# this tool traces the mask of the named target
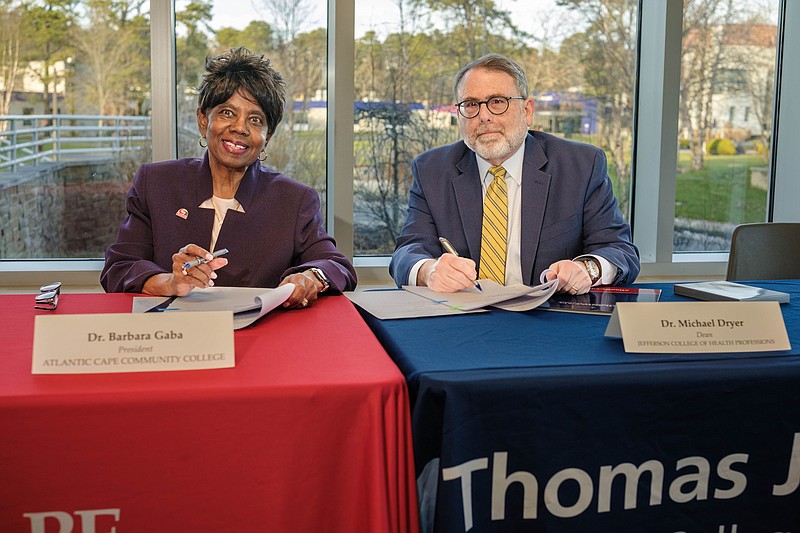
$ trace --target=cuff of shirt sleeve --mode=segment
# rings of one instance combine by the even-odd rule
[[[601,267],[601,278],[592,286],[608,285],[612,285],[617,276],[618,268],[614,265],[604,258],[593,254],[584,254],[573,259],[573,261],[579,260],[583,258],[588,258],[590,257],[598,261]]]
[[[412,286],[417,286],[416,282],[418,275],[418,273],[421,267],[425,262],[430,260],[430,258],[420,260],[412,266],[409,274],[409,278],[407,281],[407,285]]]

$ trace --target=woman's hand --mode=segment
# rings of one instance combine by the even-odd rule
[[[228,259],[220,257],[214,258],[209,251],[195,244],[188,244],[172,255],[172,273],[166,273],[153,276],[146,281],[143,288],[143,293],[167,296],[185,296],[195,288],[206,288],[214,285],[214,280],[217,276],[214,271],[228,264]],[[208,262],[185,269],[184,264],[199,258],[204,259]]]
[[[299,309],[307,307],[313,304],[319,298],[319,292],[323,286],[313,273],[308,270],[301,272],[292,274],[283,279],[280,284],[293,283],[295,287],[291,295],[282,305],[284,308]]]

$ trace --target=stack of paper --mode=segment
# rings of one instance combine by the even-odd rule
[[[401,289],[379,289],[358,291],[346,294],[349,299],[371,314],[380,319],[412,318],[434,316],[442,316],[485,311],[485,307],[491,306],[512,311],[527,311],[544,303],[557,289],[557,279],[533,287],[521,284],[505,286],[484,278],[479,282],[483,290],[472,288],[453,293],[443,293],[434,291],[427,287],[405,286]]]
[[[234,315],[234,329],[240,329],[250,325],[273,309],[279,306],[289,298],[295,287],[291,282],[273,289],[244,287],[212,287],[194,290],[186,296],[165,298],[161,297],[135,297],[132,312],[165,312],[182,311],[186,312],[209,311],[232,311]]]

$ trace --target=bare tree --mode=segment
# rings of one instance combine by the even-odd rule
[[[395,0],[399,15],[399,28],[381,43],[371,31],[356,44],[356,92],[359,99],[357,116],[359,125],[356,144],[355,206],[356,210],[356,247],[363,252],[387,253],[393,250],[395,241],[405,221],[408,192],[412,182],[410,163],[416,155],[435,146],[454,141],[458,133],[451,127],[449,110],[437,110],[438,104],[453,102],[449,82],[460,65],[443,53],[445,36],[418,34],[411,29],[419,19],[418,4],[404,0]]]
[[[630,191],[630,151],[632,143],[633,109],[637,15],[637,2],[633,0],[560,0],[558,4],[570,7],[586,16],[587,27],[584,31],[571,37],[562,48],[565,53],[580,53],[586,93],[598,99],[598,133],[601,138],[601,146],[610,155],[610,163],[616,170],[618,185],[616,195],[622,211],[626,213]]]
[[[775,71],[777,31],[777,25],[770,23],[765,23],[759,18],[752,18],[741,24],[729,25],[726,29],[728,50],[727,54],[726,70],[735,74],[738,82],[734,87],[720,87],[721,91],[727,89],[734,91],[730,96],[748,101],[747,112],[752,113],[759,125],[755,134],[760,138],[762,149],[761,154],[767,162],[769,156],[770,126],[772,113],[774,86],[773,80]],[[741,135],[749,137],[755,132],[747,130]]]
[[[132,93],[139,92],[138,98],[142,98],[149,81],[148,69],[149,57],[146,42],[146,21],[141,17],[142,0],[125,1],[99,1],[89,4],[83,25],[74,25],[72,33],[74,44],[79,52],[78,68],[83,76],[86,95],[99,114],[118,115],[139,111],[131,108],[131,102],[138,97]]]
[[[299,36],[304,25],[307,24],[313,12],[313,7],[309,0],[258,0],[259,10],[265,12],[269,23],[274,32],[276,52],[274,59],[277,68],[285,78],[287,97],[291,109],[295,98],[301,96],[306,103],[314,94],[307,94],[309,88],[303,82],[303,73],[308,72],[309,64],[308,57],[302,47],[296,45],[295,41]],[[294,112],[288,112],[285,121],[290,136],[294,129]],[[317,60],[315,67],[320,68],[321,64]],[[318,75],[322,75],[319,69]]]
[[[416,155],[434,147],[457,140],[457,133],[451,128],[437,126],[437,122],[448,115],[439,111],[422,109],[416,104],[384,101],[370,103],[359,115],[364,131],[356,151],[355,202],[356,209],[361,215],[369,218],[369,227],[373,229],[372,234],[362,229],[358,245],[360,250],[382,253],[391,252],[405,221],[409,190],[412,183],[411,162]]]
[[[493,38],[506,34],[510,36],[523,37],[528,35],[515,26],[509,11],[500,8],[494,0],[412,0],[411,5],[416,8],[427,7],[432,14],[444,14],[444,20],[453,22],[449,26],[448,55],[456,57],[459,64],[463,64],[475,59],[489,52],[503,52],[494,46]]]
[[[682,49],[681,90],[679,113],[680,127],[688,139],[691,152],[691,170],[703,169],[705,157],[705,143],[711,139],[712,123],[712,107],[714,92],[726,49],[724,42],[726,26],[734,19],[733,0],[684,0],[684,23]]]
[[[51,104],[51,113],[56,114],[58,111],[56,86],[58,81],[55,63],[65,60],[71,53],[71,43],[69,37],[69,31],[75,17],[77,0],[32,0],[21,5],[23,12],[23,31],[26,36],[26,45],[22,50],[22,61],[26,63],[27,71],[42,82],[44,102]]]
[[[574,34],[576,24],[564,24],[563,17],[554,17],[549,16],[536,16],[535,21],[537,32],[531,36],[532,47],[521,55],[520,63],[526,74],[531,95],[542,93],[577,89],[583,85],[584,68],[581,59],[582,46],[579,39],[581,34],[576,38]]]
[[[0,18],[2,22],[0,26],[0,115],[9,114],[11,102],[17,78],[20,73],[20,51],[22,16],[16,7],[7,2],[3,2],[0,6]],[[8,123],[4,122],[0,124],[0,131],[4,130]]]

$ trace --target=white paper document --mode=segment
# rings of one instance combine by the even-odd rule
[[[379,289],[358,291],[345,294],[351,301],[377,318],[384,320],[390,319],[456,315],[467,313],[485,312],[488,305],[511,311],[526,311],[534,308],[547,301],[557,288],[557,279],[534,287],[519,284],[510,286],[503,286],[489,280],[479,280],[483,292],[474,287],[454,293],[440,293],[425,287],[406,286],[402,289]]]
[[[517,284],[505,286],[487,279],[481,279],[479,282],[483,290],[472,288],[466,289],[453,293],[442,293],[434,291],[428,287],[404,286],[403,289],[409,292],[463,311],[468,311],[485,307],[492,306],[511,311],[526,311],[534,308],[546,301],[555,291],[557,287],[557,279],[533,287],[522,284]]]
[[[217,311],[228,310],[234,312],[234,329],[240,329],[250,325],[269,312],[279,306],[289,298],[295,287],[291,282],[273,289],[245,287],[212,287],[194,290],[186,296],[173,298],[155,297],[134,297],[132,312],[136,313],[147,312],[176,312]]]
[[[467,311],[452,307],[444,303],[424,298],[396,287],[395,289],[370,289],[344,293],[352,302],[379,319],[384,320],[390,319],[413,318],[454,315],[462,315],[466,313],[472,313],[487,312],[483,309],[478,309]]]
[[[512,299],[493,304],[491,306],[510,311],[527,311],[538,307],[549,300],[556,291],[558,286],[558,279],[554,278],[553,280],[534,287],[528,287],[530,292]]]

